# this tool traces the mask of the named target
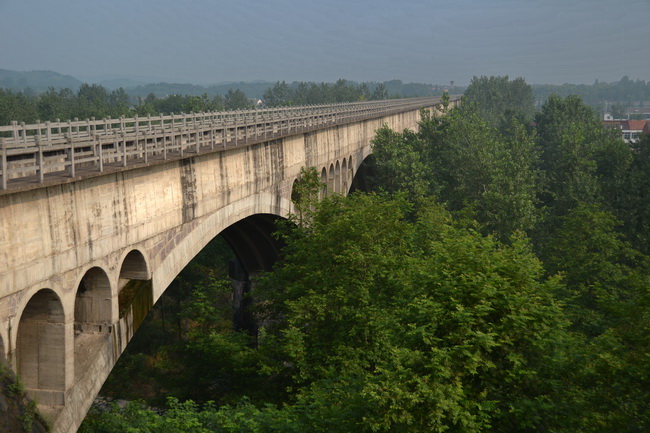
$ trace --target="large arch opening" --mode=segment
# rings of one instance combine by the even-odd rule
[[[99,394],[109,397],[128,399],[146,399],[154,405],[165,405],[165,395],[172,395],[197,401],[218,400],[220,393],[241,385],[231,377],[250,367],[230,364],[232,350],[234,357],[239,343],[244,344],[249,351],[256,344],[259,319],[249,307],[254,301],[256,276],[259,272],[272,269],[279,256],[283,243],[273,236],[277,229],[276,222],[280,217],[270,214],[255,214],[239,221],[224,229],[193,258],[163,292],[126,347]],[[151,387],[153,381],[160,385],[160,389]],[[214,358],[214,351],[222,353],[221,357]],[[186,393],[189,383],[192,393]]]
[[[64,312],[62,304],[56,293],[49,289],[41,289],[30,299],[21,316],[19,323],[17,341],[17,369],[30,396],[42,404],[51,405],[63,405],[66,381],[65,356],[65,335]]]
[[[369,192],[373,190],[374,162],[375,160],[373,155],[371,154],[363,160],[352,179],[350,190],[349,192],[352,193],[358,191],[365,192]],[[350,173],[352,175],[352,167],[349,165]]]
[[[221,235],[231,248],[235,256],[230,263],[229,275],[232,281],[233,324],[236,329],[243,329],[252,334],[256,333],[258,325],[250,310],[253,300],[252,295],[255,275],[262,271],[270,271],[280,255],[280,251],[283,245],[282,241],[272,235],[278,229],[276,224],[280,217],[268,214],[258,214],[246,218],[232,225],[224,230]]]

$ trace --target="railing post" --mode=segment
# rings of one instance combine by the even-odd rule
[[[195,141],[196,151],[197,155],[198,155],[200,151],[200,147],[199,130],[200,129],[199,125],[196,124],[196,119],[194,122],[195,137]]]
[[[135,137],[136,157],[137,159],[139,156],[139,124],[138,117],[136,114],[134,117],[135,128],[134,126]]]
[[[124,131],[120,131],[120,135],[122,143],[122,167],[126,167],[127,165],[127,144],[126,135]],[[121,124],[124,125],[124,123]]]
[[[7,185],[8,175],[7,169],[6,146],[4,142],[4,138],[0,137],[0,170],[2,171],[1,184],[3,190],[7,189]]]
[[[148,138],[149,134],[145,131],[141,131],[141,133],[143,137],[143,151],[144,155],[143,156],[145,165],[147,162],[148,164]]]
[[[69,156],[70,167],[69,172],[70,176],[74,178],[76,173],[75,168],[75,163],[74,146],[72,134],[70,130],[67,133],[67,141],[70,147],[68,156]]]
[[[44,182],[43,153],[42,145],[40,139],[40,137],[36,137],[35,140],[36,145],[38,149],[37,154],[37,171],[39,175],[39,182],[42,183]]]
[[[178,127],[179,135],[179,144],[180,156],[183,157],[183,127],[181,126]],[[185,121],[184,117],[183,120],[184,121]]]
[[[238,132],[238,115],[237,115],[239,110],[236,110],[235,112],[234,125],[234,144],[235,148],[237,146]]]
[[[99,135],[94,136],[96,137],[97,145],[96,143],[97,148],[99,172],[103,172],[103,152],[101,138]]]

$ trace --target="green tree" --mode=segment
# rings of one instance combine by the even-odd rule
[[[306,228],[311,222],[313,218],[313,213],[319,198],[320,193],[324,185],[321,181],[320,175],[315,167],[306,168],[301,166],[299,178],[294,185],[292,191],[292,201],[296,210],[296,214],[289,216],[289,223],[301,228]]]
[[[291,105],[292,101],[292,93],[290,88],[288,84],[284,81],[279,81],[272,87],[271,87],[265,91],[263,97],[264,101],[267,106],[272,107],[286,106]]]
[[[310,431],[392,431],[427,432],[451,429],[466,431],[532,431],[551,427],[559,422],[559,409],[553,391],[560,365],[565,321],[551,294],[558,289],[556,280],[544,281],[541,266],[523,240],[505,248],[492,239],[452,225],[449,215],[436,204],[422,208],[415,223],[409,222],[410,207],[406,201],[377,196],[353,196],[347,199],[340,197],[326,198],[321,204],[308,234],[290,239],[282,265],[261,284],[282,320],[277,326],[297,385],[296,407],[303,408],[303,419]]]
[[[423,153],[423,145],[417,134],[408,130],[398,133],[391,130],[386,124],[375,132],[372,144],[376,176],[374,181],[384,189],[391,192],[402,191],[408,193],[411,200],[416,201],[429,194],[432,188],[429,181],[431,177]]]
[[[463,102],[469,105],[477,104],[481,117],[493,127],[500,127],[506,115],[515,116],[525,123],[529,122],[533,119],[535,101],[532,89],[523,78],[517,78],[511,81],[507,76],[473,77],[463,96]]]
[[[545,176],[545,185],[542,203],[549,208],[553,216],[561,216],[580,203],[591,204],[598,202],[600,194],[597,176],[597,166],[594,155],[597,144],[595,139],[598,132],[599,124],[592,109],[582,103],[580,97],[572,96],[565,98],[552,95],[544,105],[536,117],[537,131],[540,149],[542,149],[541,166]]]
[[[109,101],[109,94],[106,88],[97,84],[90,84],[84,83],[79,88],[77,95],[77,102],[73,110],[74,117],[81,119],[93,117],[100,118],[112,116]]]
[[[224,99],[224,109],[228,110],[247,109],[252,108],[252,104],[248,98],[241,90],[237,89],[235,90],[229,89]]]
[[[385,87],[384,83],[380,83],[378,84],[377,84],[370,98],[372,100],[383,100],[388,98],[388,94]]]

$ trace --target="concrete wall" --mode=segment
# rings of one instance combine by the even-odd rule
[[[414,111],[388,117],[340,126],[247,147],[212,153],[37,189],[0,195],[0,340],[12,365],[26,378],[26,386],[55,421],[54,433],[75,431],[111,369],[144,315],[181,270],[211,240],[227,227],[251,215],[262,214],[286,216],[292,207],[290,199],[292,186],[304,165],[326,170],[330,190],[345,193],[358,166],[371,151],[370,142],[376,129],[385,123],[395,130],[416,129],[419,112]],[[150,280],[152,284],[121,315],[118,293],[129,279]]]

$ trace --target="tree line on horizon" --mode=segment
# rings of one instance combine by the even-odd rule
[[[445,97],[439,113],[423,111],[418,131],[394,131],[385,126],[377,131],[367,173],[374,192],[330,195],[319,201],[320,172],[304,168],[294,201],[299,212],[277,228],[286,245],[274,270],[256,279],[253,311],[261,327],[255,335],[233,329],[229,301],[230,288],[222,258],[229,255],[227,244],[216,238],[165,293],[118,363],[101,394],[134,400],[123,408],[93,409],[79,431],[83,433],[114,433],[133,430],[143,433],[274,432],[543,432],[574,433],[644,432],[650,430],[650,224],[650,136],[629,147],[616,132],[603,127],[596,112],[576,96],[552,96],[536,111],[533,89],[522,80],[503,77],[476,77],[469,86],[462,106],[450,108]]]
[[[39,93],[0,88],[0,125],[6,125],[13,121],[32,123],[36,121],[50,121],[110,117],[114,118],[179,113],[248,109],[256,107],[258,98],[251,98],[240,87],[248,88],[246,83],[234,84],[225,91],[219,85],[219,92],[201,86],[181,84],[157,83],[126,90],[122,88],[110,90],[100,85],[83,83],[74,91],[69,88],[51,88]],[[256,83],[253,91],[260,94],[264,106],[271,107],[294,105],[310,105],[343,102],[350,102],[405,97],[441,95],[444,87],[413,83],[402,83],[399,79],[380,83],[358,83],[341,79],[334,83],[294,82],[289,84],[279,81],[273,85]]]

